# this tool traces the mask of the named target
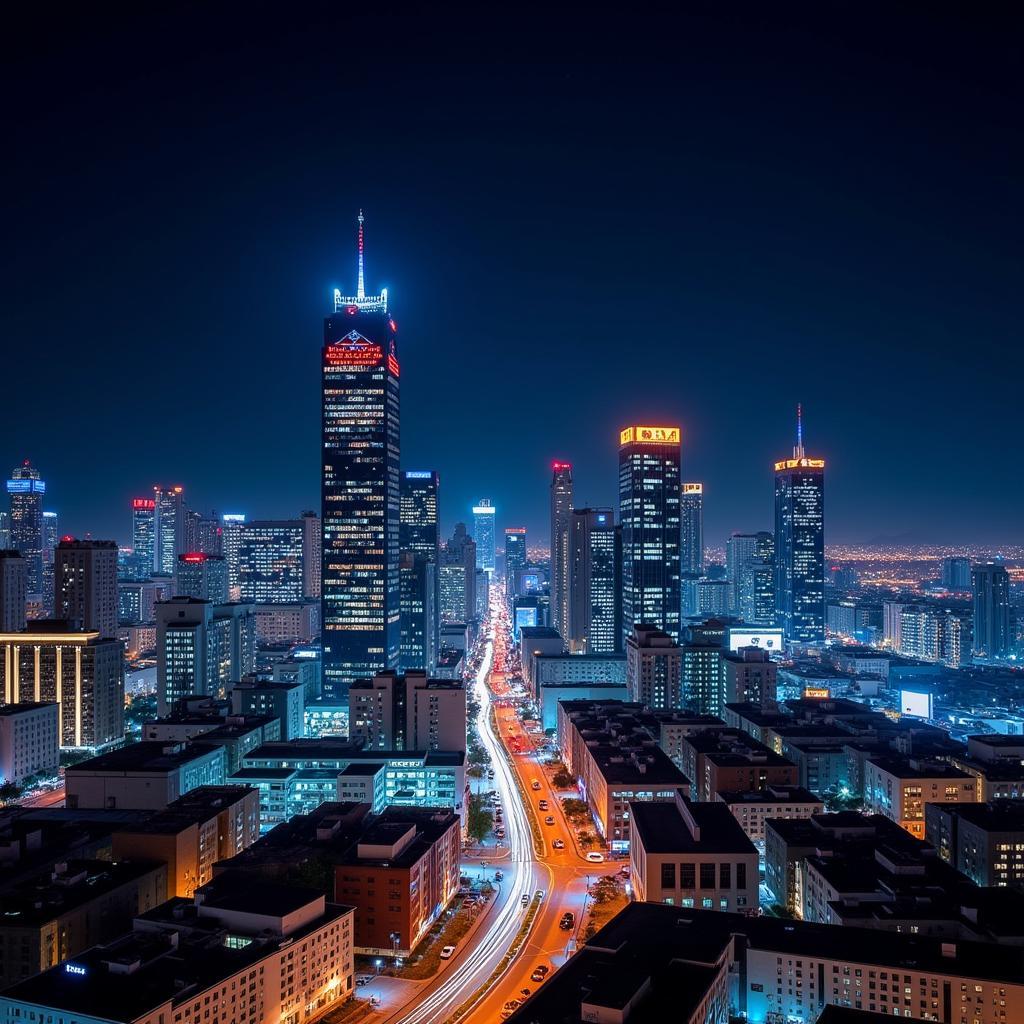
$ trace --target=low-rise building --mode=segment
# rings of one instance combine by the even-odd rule
[[[93,1024],[100,1021],[125,1024],[193,1024],[197,1021],[310,1024],[350,997],[353,991],[353,908],[331,904],[316,890],[265,883],[256,891],[225,876],[199,889],[192,900],[173,899],[137,917],[133,930],[110,944],[93,947],[35,977],[21,982],[0,994],[0,1020],[5,1024],[52,1020],[53,1024]]]
[[[801,786],[777,786],[771,785],[760,791],[718,791],[715,798],[726,805],[734,816],[749,839],[755,842],[763,842],[765,835],[765,821],[769,819],[806,819],[824,812],[824,803],[814,794]]]
[[[272,604],[259,603],[255,605],[255,620],[256,638],[258,643],[271,645],[280,644],[308,643],[320,633],[320,603],[314,599],[300,602]]]
[[[695,800],[713,801],[719,791],[758,791],[770,786],[798,785],[798,770],[791,762],[739,730],[723,728],[705,730],[680,739],[680,767],[684,774],[692,780]]]
[[[923,839],[925,834],[925,806],[930,803],[951,803],[975,801],[979,800],[979,789],[976,778],[947,764],[920,762],[910,758],[895,756],[875,756],[865,761],[864,808],[866,812],[882,814],[894,821],[917,838]]]
[[[678,792],[672,802],[630,803],[629,810],[631,880],[637,899],[669,904],[681,907],[758,913],[758,852],[727,807],[718,803],[692,803]]]
[[[777,699],[777,663],[771,660],[769,651],[759,647],[745,647],[734,653],[722,654],[722,670],[724,674],[724,689],[726,703],[750,703],[765,709],[775,708]]]
[[[57,774],[60,756],[59,731],[59,705],[54,702],[27,702],[0,706],[0,780],[18,785],[35,775],[53,776]]]
[[[226,758],[223,746],[198,742],[185,744],[152,742],[141,742],[114,750],[65,768],[66,806],[70,809],[86,808],[162,810],[197,786],[224,785]]]
[[[280,721],[279,739],[286,740],[303,738],[305,734],[305,682],[301,680],[281,681],[246,679],[232,684],[230,692],[233,714],[240,715],[272,716]]]
[[[1005,886],[1024,887],[1024,803],[1013,800],[1001,800],[994,802],[929,803],[925,808],[925,838],[938,852],[941,858],[979,886]]]

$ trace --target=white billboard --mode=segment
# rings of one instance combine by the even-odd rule
[[[731,627],[728,631],[728,647],[730,652],[734,653],[743,647],[757,647],[768,651],[773,654],[783,652],[783,632],[781,628],[775,627]]]
[[[900,695],[900,709],[903,715],[928,719],[934,718],[933,695],[929,692],[918,692],[901,688]]]

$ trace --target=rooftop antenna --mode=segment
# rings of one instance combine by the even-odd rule
[[[802,417],[802,403],[798,403],[797,410],[797,443],[794,449],[794,458],[804,458],[805,454],[803,442]]]
[[[364,217],[361,207],[358,214],[358,269],[357,292],[357,300],[365,300],[364,277]]]

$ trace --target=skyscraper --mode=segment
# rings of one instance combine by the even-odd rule
[[[753,559],[757,535],[733,532],[727,540],[726,545],[726,572],[730,585],[730,612],[738,614],[741,601],[742,577],[747,566]]]
[[[26,627],[27,566],[24,557],[17,551],[12,549],[0,549],[0,633],[16,633]]]
[[[228,568],[226,560],[223,555],[211,554],[204,552],[188,552],[179,556],[176,580],[176,591],[179,596],[191,597],[219,604],[227,603],[229,599]]]
[[[972,653],[975,658],[986,659],[1001,659],[1012,653],[1013,639],[1010,627],[1010,591],[1008,570],[1001,564],[990,562],[972,566],[973,626],[973,638]]]
[[[400,603],[401,619],[400,670],[404,672],[416,670],[431,673],[435,667],[438,618],[435,605],[437,594],[436,579],[437,563],[424,554],[404,549],[400,554]]]
[[[55,552],[59,539],[59,518],[57,512],[44,510],[42,514],[43,524],[42,570],[43,576],[43,607],[46,617],[53,617],[55,613],[54,599],[55,591],[55,577],[54,566]]]
[[[550,488],[550,567],[551,623],[564,640],[569,634],[568,586],[569,582],[569,535],[570,515],[573,505],[572,463],[556,461],[552,465],[552,480]]]
[[[28,594],[41,597],[43,592],[43,564],[42,560],[43,538],[42,500],[46,490],[46,485],[37,469],[26,459],[23,464],[14,469],[7,483],[7,488],[10,498],[10,546],[21,553],[26,561]]]
[[[771,625],[774,619],[774,539],[771,533],[762,531],[754,534],[743,534],[735,533],[727,540],[727,574],[730,585],[730,598],[729,611],[751,624]]]
[[[622,611],[624,638],[628,638],[639,625],[663,630],[678,644],[680,636],[681,599],[680,556],[681,529],[680,514],[681,491],[680,480],[681,443],[679,426],[630,426],[620,431],[619,468],[619,503],[622,532]]]
[[[318,600],[321,596],[321,559],[322,555],[321,544],[322,531],[319,517],[315,511],[307,510],[300,513],[304,528],[302,549],[303,553],[303,596],[309,600]]]
[[[824,460],[806,456],[802,432],[802,408],[798,406],[797,441],[791,458],[775,462],[775,591],[776,625],[780,626],[787,641],[803,644],[822,644],[824,640]]]
[[[526,568],[527,560],[526,527],[507,527],[505,531],[504,552],[506,600],[511,601],[514,596],[516,573]]]
[[[695,482],[683,482],[682,487],[681,510],[681,572],[699,575],[703,574],[704,553],[703,530],[703,483]]]
[[[401,473],[400,494],[400,549],[421,554],[436,562],[439,548],[439,477],[436,472],[428,470],[408,470]]]
[[[941,584],[951,590],[964,591],[971,589],[972,583],[971,565],[969,559],[965,557],[947,557],[942,559],[941,568]]]
[[[570,517],[569,544],[569,575],[568,600],[569,622],[568,645],[571,653],[612,654],[619,648],[616,630],[616,550],[614,514],[610,508],[572,509]]]
[[[155,571],[156,503],[154,498],[139,497],[132,500],[132,543],[137,578],[149,578]]]
[[[238,600],[240,596],[239,569],[239,557],[242,531],[246,517],[243,513],[224,513],[222,517],[223,540],[222,544],[224,556],[227,562],[229,594],[232,600]]]
[[[186,511],[182,486],[164,487],[154,487],[155,516],[155,554],[154,571],[162,575],[173,576],[177,566],[177,556],[187,550],[185,542],[186,522]]]
[[[388,310],[387,290],[372,296],[365,295],[363,264],[363,218],[361,210],[358,219],[358,282],[355,296],[346,297],[335,289],[333,313],[325,318],[322,354],[322,508],[323,548],[321,586],[324,697],[344,697],[351,682],[398,666],[400,643],[399,509],[400,409],[396,325]]]
[[[304,539],[307,528],[303,519],[289,520],[269,520],[248,522],[242,527],[239,551],[239,583],[242,600],[263,604],[281,604],[301,602],[304,595]]]
[[[438,612],[440,622],[468,622],[474,618],[477,606],[476,587],[476,546],[473,538],[469,537],[464,523],[458,523],[440,555],[439,578],[440,601]]]
[[[116,542],[99,540],[77,540],[71,537],[64,537],[55,550],[54,573],[55,588],[54,603],[57,618],[69,622],[76,628],[98,632],[100,639],[117,638],[118,612],[117,562],[118,550]]]
[[[406,470],[400,476],[400,518],[399,537],[402,556],[401,574],[401,664],[403,671],[409,668],[433,670],[439,643],[439,475],[429,470]],[[420,651],[420,643],[416,638],[422,628],[428,629]],[[414,592],[417,586],[430,587],[430,593]],[[421,625],[421,614],[427,618],[426,626]]]
[[[474,538],[476,545],[476,568],[482,570],[487,573],[489,577],[493,575],[495,567],[495,520],[496,510],[489,499],[485,498],[472,508],[474,519]]]

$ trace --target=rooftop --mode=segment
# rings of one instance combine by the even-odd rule
[[[156,741],[145,741],[128,745],[83,761],[66,769],[67,775],[101,772],[167,772],[175,770],[183,765],[221,750],[220,746],[201,742],[175,743]]]
[[[7,704],[0,707],[0,717],[12,717],[25,712],[38,710],[44,708],[57,708],[58,704],[54,702],[44,702],[22,702],[14,704]]]
[[[630,807],[633,822],[644,848],[649,854],[722,853],[756,855],[756,850],[737,820],[725,803],[685,803],[699,831],[696,839],[676,802],[659,802],[631,802]]]
[[[868,762],[885,772],[901,779],[958,779],[967,780],[975,778],[968,773],[944,763],[920,762],[896,755],[876,755],[868,758]]]

